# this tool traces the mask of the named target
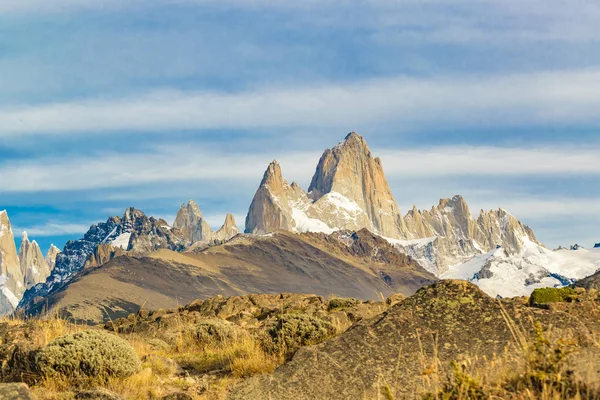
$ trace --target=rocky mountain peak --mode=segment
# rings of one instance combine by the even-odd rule
[[[60,249],[55,246],[52,243],[46,255],[45,259],[51,272],[54,268],[56,263],[56,259],[59,254],[61,253]]]
[[[347,135],[345,140],[332,149],[328,149],[323,153],[311,182],[309,189],[310,196],[315,201],[331,193],[339,194],[357,204],[367,215],[375,231],[384,236],[395,238],[404,238],[409,236],[400,212],[384,174],[381,161],[373,157],[365,140],[358,133],[353,132]]]
[[[134,222],[138,220],[142,219],[146,217],[145,213],[133,207],[128,207],[125,211],[122,218],[123,222]]]
[[[268,187],[271,192],[277,194],[281,194],[284,189],[284,181],[282,173],[281,167],[277,160],[273,160],[269,165],[267,169],[264,174],[261,186]]]
[[[226,217],[225,221],[223,225],[214,235],[214,239],[220,241],[226,241],[232,238],[240,233],[240,232],[236,224],[235,218],[232,214],[228,213]]]
[[[20,267],[24,278],[24,282],[26,289],[30,288],[41,282],[44,282],[51,272],[39,246],[36,241],[29,241],[28,237],[26,232],[23,232],[19,253]]]
[[[197,242],[206,242],[212,239],[212,233],[210,225],[203,217],[199,206],[191,199],[187,204],[183,204],[178,212],[175,220],[173,226],[181,232],[188,245]]]

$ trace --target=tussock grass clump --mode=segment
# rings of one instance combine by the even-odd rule
[[[274,345],[274,350],[282,352],[289,355],[295,353],[300,347],[317,344],[336,334],[336,328],[330,323],[319,318],[303,314],[290,314],[279,317],[275,325],[268,331],[271,337]]]
[[[70,378],[127,377],[132,375],[140,369],[140,360],[132,346],[125,340],[104,331],[90,330],[57,338],[39,351],[36,357],[36,364],[39,371],[45,377],[64,376]]]
[[[576,300],[578,296],[577,292],[571,288],[566,287],[562,288],[542,288],[534,290],[530,297],[530,306],[542,306],[546,305],[550,303],[565,302],[572,302]]]

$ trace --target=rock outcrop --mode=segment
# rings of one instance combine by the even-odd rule
[[[0,314],[6,314],[11,312],[17,305],[19,300],[25,289],[23,284],[24,279],[18,256],[11,224],[6,211],[0,211],[0,269],[1,273],[0,278]]]
[[[21,270],[24,277],[24,283],[26,290],[41,282],[44,282],[50,276],[51,270],[43,255],[41,250],[36,241],[30,241],[26,232],[23,232],[19,252],[19,257]]]
[[[120,247],[116,247],[111,244],[99,244],[94,250],[92,254],[90,254],[84,265],[84,269],[98,267],[105,264],[115,258],[122,255],[126,254],[126,251]]]
[[[60,249],[55,246],[52,243],[47,253],[45,259],[51,272],[54,269],[56,262],[57,255],[61,253]]]

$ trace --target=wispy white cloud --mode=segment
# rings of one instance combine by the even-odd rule
[[[281,153],[277,154],[265,153],[243,154],[208,152],[199,145],[191,143],[173,146],[161,147],[148,152],[124,155],[114,154],[99,154],[78,158],[52,158],[21,160],[0,166],[0,175],[4,179],[0,192],[33,192],[79,190],[126,187],[163,182],[245,182],[250,180],[259,182],[266,167],[273,158],[279,159],[286,178],[304,184],[308,182],[320,155],[320,151]],[[388,178],[417,179],[469,176],[509,176],[513,177],[534,176],[600,176],[600,149],[579,145],[570,147],[516,148],[464,146],[423,148],[407,150],[374,150],[375,154],[380,155]]]
[[[364,126],[374,123],[401,123],[440,124],[460,122],[462,126],[488,124],[549,123],[587,123],[600,121],[600,69],[582,70],[468,78],[445,78],[417,79],[402,77],[371,80],[343,85],[333,84],[317,87],[268,88],[239,93],[162,91],[125,99],[86,100],[71,102],[6,108],[0,111],[0,136],[5,138],[35,134],[63,134],[82,135],[87,133],[150,132],[223,128],[271,128]]]
[[[54,221],[56,222],[50,222],[40,225],[35,225],[28,227],[16,227],[12,230],[16,232],[22,232],[26,231],[31,238],[40,237],[45,237],[65,235],[73,235],[82,234],[88,231],[90,225],[71,223],[66,222],[66,223]]]

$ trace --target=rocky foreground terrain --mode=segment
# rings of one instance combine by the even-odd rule
[[[223,296],[194,301],[183,307],[140,312],[92,326],[74,324],[59,318],[22,320],[8,319],[0,323],[1,396],[6,398],[71,399],[490,399],[498,398],[509,399],[597,399],[600,394],[600,293],[592,288],[538,289],[530,298],[492,299],[471,283],[463,281],[441,281],[422,289],[412,296],[394,295],[381,302],[298,294]]]

